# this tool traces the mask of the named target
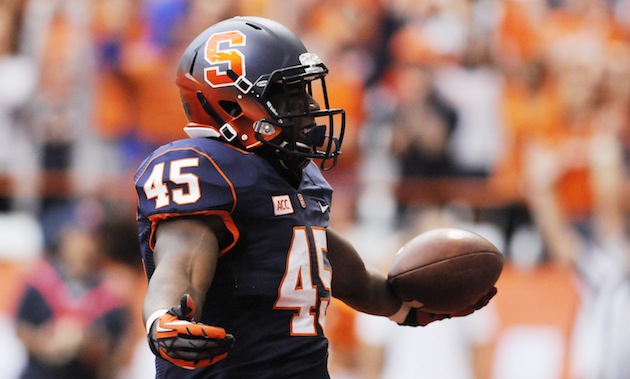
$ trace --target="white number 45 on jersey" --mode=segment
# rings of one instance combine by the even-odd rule
[[[185,168],[199,167],[199,158],[186,158],[170,161],[169,176],[166,180],[164,177],[165,169],[165,162],[159,163],[154,166],[148,178],[143,187],[146,196],[149,201],[155,199],[155,208],[158,209],[169,205],[171,200],[177,204],[182,205],[195,203],[200,199],[201,195],[199,180],[198,176],[192,173],[181,172]],[[165,181],[169,181],[177,185],[170,193]]]

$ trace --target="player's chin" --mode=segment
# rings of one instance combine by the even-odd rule
[[[283,144],[283,150],[278,151],[280,158],[285,166],[290,169],[299,170],[303,169],[311,162],[312,158],[316,151],[313,147],[301,141],[296,141],[291,148],[287,148],[288,144]]]
[[[286,154],[282,159],[282,161],[287,168],[295,170],[302,170],[307,167],[310,162],[311,162],[311,158],[294,154]]]

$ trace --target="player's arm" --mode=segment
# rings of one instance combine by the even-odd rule
[[[205,295],[213,279],[219,254],[218,239],[216,233],[217,228],[211,225],[216,222],[213,218],[208,222],[196,219],[179,218],[160,222],[156,230],[155,245],[153,256],[155,264],[155,270],[150,280],[144,303],[143,314],[145,319],[157,309],[168,309],[179,304],[181,296],[186,293],[190,294],[197,308],[195,318],[198,319],[205,300]]]
[[[155,270],[150,280],[143,308],[143,315],[147,327],[150,346],[154,353],[178,366],[191,369],[211,365],[224,358],[233,341],[232,336],[226,334],[222,328],[197,323],[193,321],[200,318],[207,291],[213,280],[219,255],[219,234],[222,229],[222,222],[218,219],[178,219],[160,222],[156,231],[156,241],[154,251]]]
[[[354,247],[345,239],[329,227],[327,231],[328,247],[328,258],[331,264],[333,272],[332,289],[332,295],[359,311],[371,314],[385,316],[391,316],[400,309],[402,302],[391,290],[384,274],[373,268],[366,265]]]

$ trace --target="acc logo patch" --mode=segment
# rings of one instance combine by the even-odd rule
[[[281,195],[277,196],[272,196],[272,200],[274,209],[274,215],[277,216],[285,215],[294,213],[294,211],[289,195]]]

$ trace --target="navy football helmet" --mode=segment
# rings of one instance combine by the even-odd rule
[[[211,26],[194,39],[183,54],[178,69],[176,82],[180,90],[181,101],[189,122],[184,129],[190,137],[210,137],[219,138],[240,148],[255,151],[272,151],[288,168],[303,168],[312,159],[321,159],[321,167],[328,170],[334,166],[339,156],[345,128],[345,113],[343,109],[330,109],[325,81],[328,70],[318,56],[308,52],[296,35],[278,22],[259,17],[234,17]]]

